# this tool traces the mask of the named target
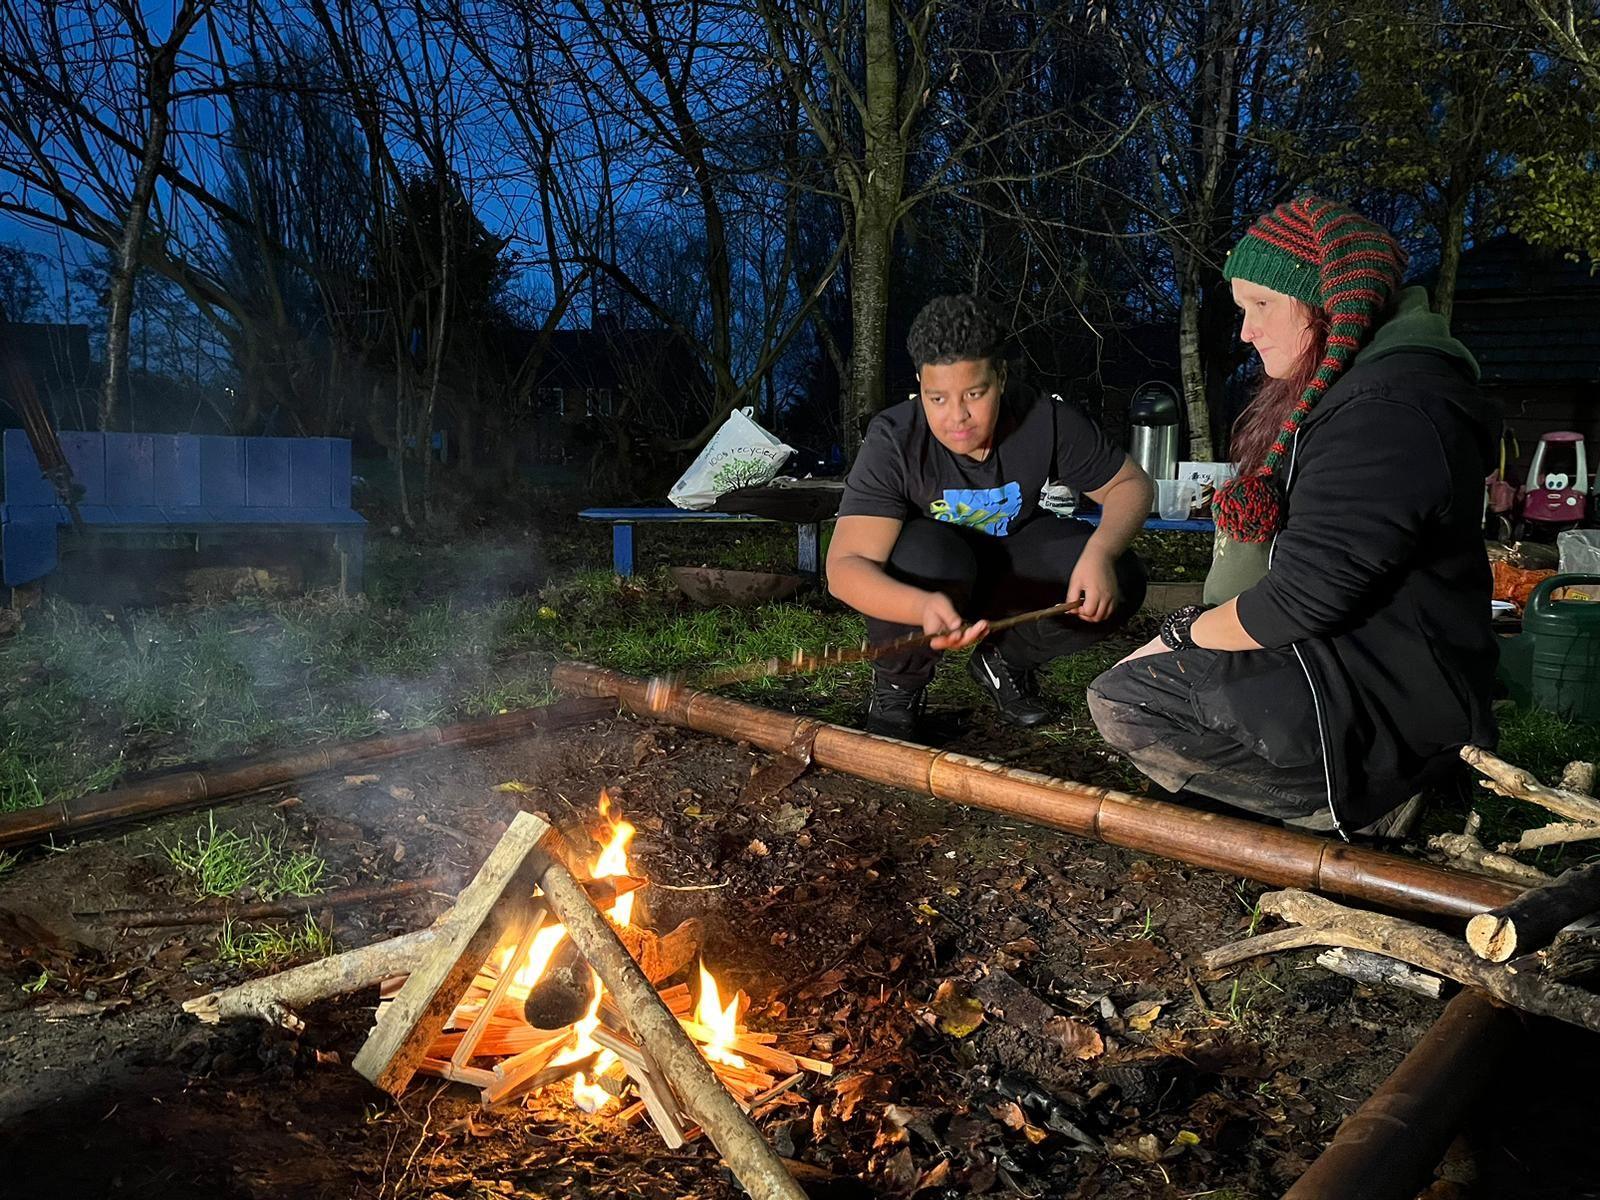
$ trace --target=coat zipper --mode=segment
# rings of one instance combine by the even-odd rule
[[[1304,673],[1313,702],[1314,718],[1316,724],[1324,776],[1326,802],[1328,807],[1333,828],[1344,841],[1349,842],[1349,837],[1341,823],[1334,805],[1329,751],[1319,694],[1312,674],[1297,643],[1291,647]],[[1296,427],[1291,445],[1289,464],[1284,487],[1286,498],[1297,462],[1298,441],[1300,430]],[[1276,532],[1269,547],[1268,566],[1269,571],[1277,538]]]

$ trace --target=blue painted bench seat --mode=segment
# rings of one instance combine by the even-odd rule
[[[90,530],[112,533],[214,533],[233,528],[253,532],[314,532],[331,536],[339,561],[341,590],[360,590],[363,565],[365,520],[351,508],[351,453],[348,439],[64,432],[59,438],[75,482],[83,488],[77,510]],[[44,476],[22,429],[7,429],[3,441],[4,486],[0,506],[0,576],[12,588],[39,580],[57,566],[59,528],[71,525],[71,514]]]
[[[674,507],[646,508],[602,508],[583,509],[578,515],[580,519],[611,524],[613,537],[613,570],[619,576],[631,576],[634,569],[634,524],[691,523],[715,522],[785,524],[790,523],[750,514],[687,510]],[[819,572],[820,522],[797,523],[797,567],[800,572],[815,578]]]
[[[582,510],[578,515],[583,520],[611,524],[613,535],[613,569],[618,576],[632,576],[635,560],[634,524],[667,523],[738,522],[786,523],[750,514],[686,510],[673,507],[603,507]],[[819,573],[820,522],[797,524],[797,564],[800,571],[815,578]],[[1145,529],[1154,531],[1214,533],[1214,522],[1208,519],[1168,520],[1152,517],[1145,522]],[[1098,525],[1102,514],[1096,510],[1080,514],[1077,518]]]
[[[1215,522],[1210,519],[1193,519],[1169,520],[1152,516],[1145,521],[1144,528],[1148,531],[1215,533]],[[1101,517],[1100,510],[1075,514],[1077,518],[1091,524],[1099,524]]]

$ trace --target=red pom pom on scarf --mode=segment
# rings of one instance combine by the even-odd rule
[[[1243,543],[1260,543],[1268,541],[1281,525],[1282,501],[1274,475],[1270,470],[1263,470],[1251,476],[1232,480],[1219,489],[1213,507],[1218,529],[1235,541]]]

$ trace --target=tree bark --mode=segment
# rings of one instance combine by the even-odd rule
[[[1464,242],[1468,195],[1460,194],[1451,197],[1440,229],[1441,249],[1440,265],[1433,299],[1433,309],[1448,322],[1451,316]]]

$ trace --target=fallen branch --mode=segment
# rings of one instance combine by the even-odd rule
[[[184,1002],[183,1009],[207,1023],[254,1017],[299,1033],[305,1026],[293,1009],[333,996],[346,994],[374,985],[395,974],[408,974],[428,958],[441,934],[438,925],[339,954],[223,990],[212,992]]]
[[[1442,997],[1444,982],[1439,976],[1415,970],[1405,964],[1378,954],[1338,947],[1324,951],[1315,961],[1329,971],[1362,983],[1398,987],[1434,1000]]]
[[[225,902],[198,904],[179,909],[111,909],[75,913],[74,917],[99,921],[125,928],[154,927],[224,923],[230,920],[255,920],[296,917],[309,912],[350,907],[377,901],[397,899],[420,892],[437,890],[452,881],[450,876],[435,875],[396,883],[352,887],[288,900],[239,904]]]
[[[1565,790],[1593,796],[1595,792],[1596,780],[1596,764],[1592,762],[1574,761],[1565,766],[1559,786]]]
[[[1600,1031],[1600,995],[1568,985],[1510,971],[1475,957],[1461,941],[1440,932],[1389,916],[1353,909],[1302,891],[1292,889],[1264,894],[1259,901],[1262,910],[1300,926],[1311,944],[1338,946],[1380,954],[1484,991],[1510,1005],[1538,1015],[1548,1016],[1594,1031]]]
[[[1549,810],[1572,821],[1600,824],[1600,800],[1564,786],[1550,787],[1543,785],[1529,771],[1513,765],[1478,747],[1464,746],[1460,752],[1461,758],[1489,779],[1482,785],[1503,796],[1524,801]],[[1569,777],[1578,777],[1569,769]]]
[[[1429,847],[1442,853],[1453,868],[1472,871],[1522,884],[1537,885],[1548,882],[1551,877],[1545,872],[1516,860],[1505,854],[1488,850],[1472,833],[1452,834],[1436,834],[1428,840]]]
[[[1492,962],[1501,963],[1543,947],[1563,928],[1575,920],[1600,910],[1600,862],[1570,869],[1547,885],[1531,889],[1506,905],[1474,917],[1467,925],[1466,942],[1477,956]]]
[[[1525,830],[1516,842],[1503,842],[1497,847],[1501,854],[1507,854],[1543,848],[1549,846],[1600,838],[1600,825],[1586,822],[1561,822]]]

